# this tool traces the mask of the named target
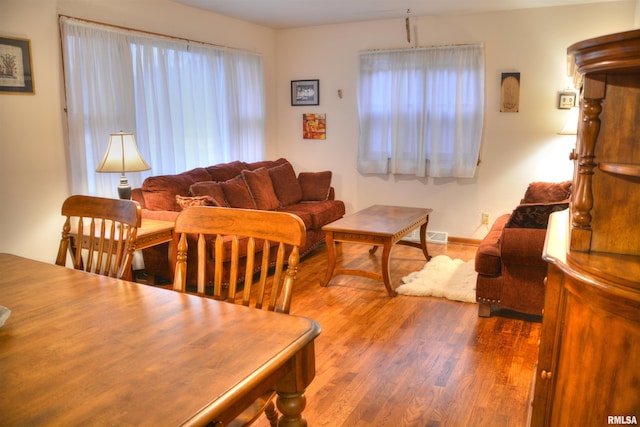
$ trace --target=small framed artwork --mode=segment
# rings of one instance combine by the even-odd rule
[[[326,140],[326,114],[303,114],[303,139],[309,139]]]
[[[520,81],[520,72],[513,72],[511,73],[501,73],[501,87],[500,108],[500,112],[519,112],[519,103]]]
[[[565,92],[559,92],[558,99],[558,109],[570,109],[575,106],[576,100],[576,92],[567,91]]]
[[[30,40],[5,37],[0,37],[0,93],[11,93],[34,94],[34,89]]]
[[[300,106],[319,105],[319,80],[295,80],[291,82],[291,106]]]

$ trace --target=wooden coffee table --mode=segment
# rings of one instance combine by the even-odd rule
[[[431,259],[426,244],[426,231],[431,209],[378,205],[374,205],[322,227],[326,234],[326,242],[328,250],[328,267],[323,286],[327,286],[333,276],[343,274],[361,276],[384,282],[388,294],[393,297],[397,295],[390,282],[389,262],[391,249],[395,243],[421,248],[427,261]],[[336,270],[335,242],[342,242],[366,244],[374,245],[369,254],[374,254],[379,246],[383,246],[381,269],[381,274],[365,270],[340,268]],[[420,227],[420,242],[400,240],[417,227]]]

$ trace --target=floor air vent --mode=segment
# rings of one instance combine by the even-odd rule
[[[433,232],[427,231],[427,241],[433,243],[447,244],[448,240],[448,234],[447,232],[435,231]]]
[[[448,244],[448,233],[440,231],[427,231],[427,242],[431,243]],[[407,240],[416,241],[420,241],[419,233],[419,229],[415,229],[409,234],[404,238]]]

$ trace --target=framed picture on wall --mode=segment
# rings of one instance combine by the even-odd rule
[[[5,37],[0,37],[0,93],[11,93],[34,94],[34,89],[32,65],[30,40]]]
[[[300,106],[319,105],[319,80],[295,80],[291,82],[291,106]]]
[[[520,72],[508,72],[501,74],[500,99],[500,112],[519,112],[520,79]]]
[[[326,140],[326,114],[303,114],[303,139],[307,139]]]
[[[576,102],[576,93],[571,91],[567,91],[565,92],[560,92],[558,96],[558,109],[570,109],[575,106]]]

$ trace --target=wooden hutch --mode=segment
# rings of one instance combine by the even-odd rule
[[[568,54],[575,71],[576,87],[580,88],[580,120],[576,149],[571,156],[575,166],[570,209],[551,215],[543,257],[549,262],[540,346],[530,419],[531,426],[597,426],[640,423],[640,29],[582,41],[569,47]]]

